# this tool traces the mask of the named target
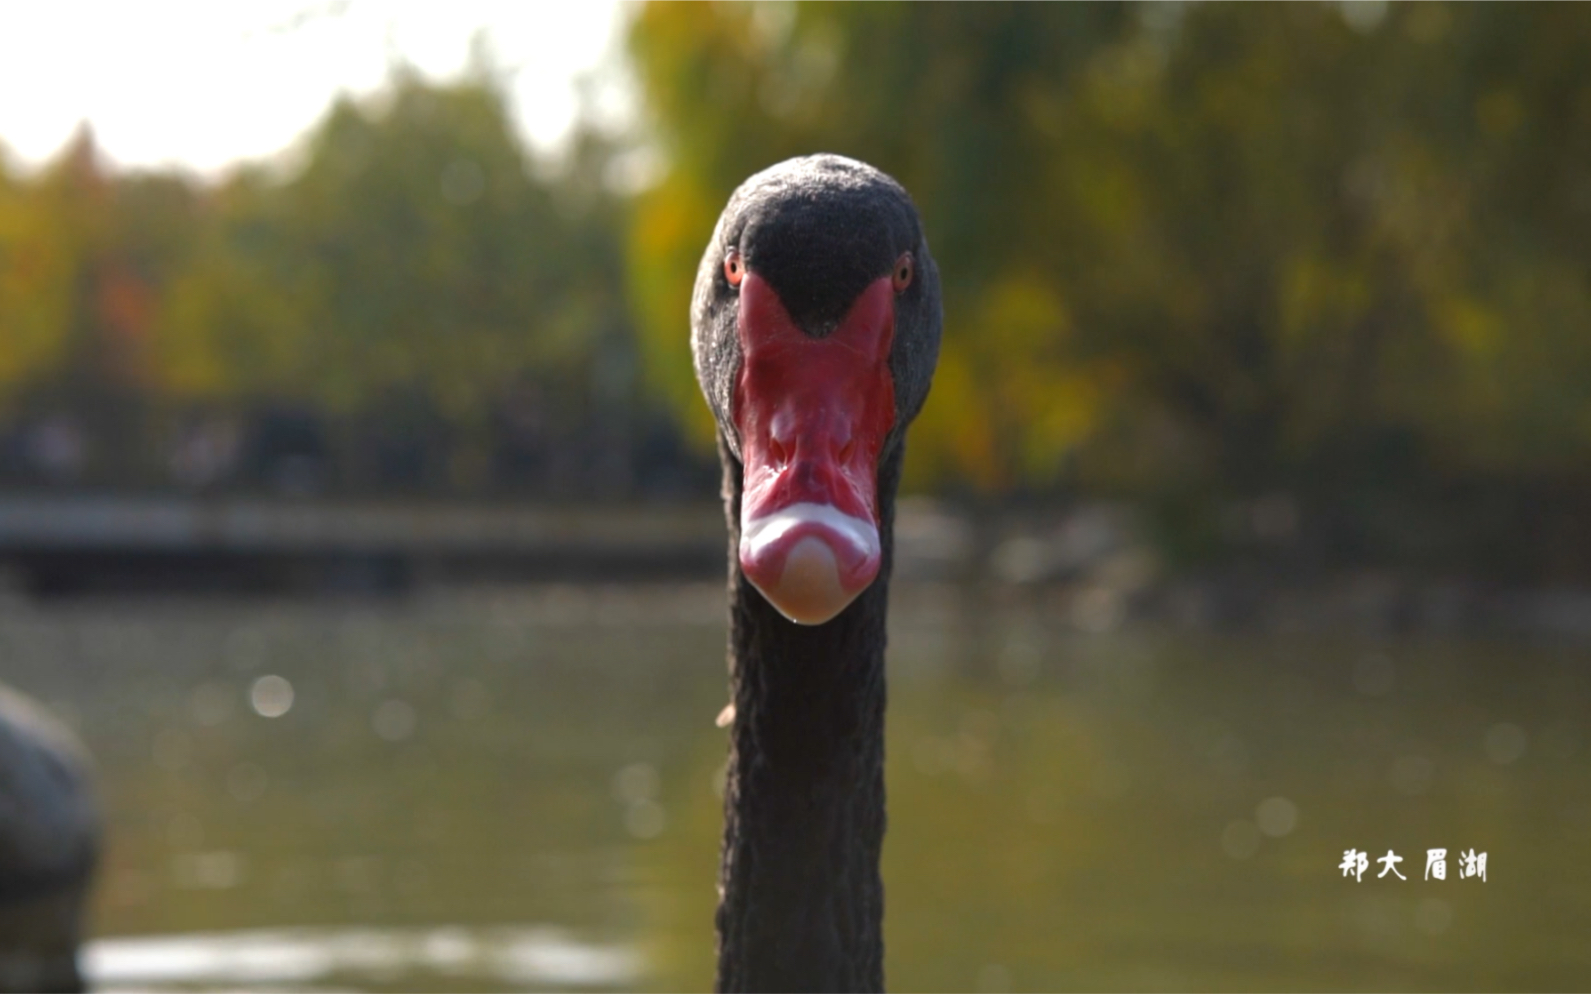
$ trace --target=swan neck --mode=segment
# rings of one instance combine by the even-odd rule
[[[876,580],[833,620],[816,626],[795,625],[779,614],[739,571],[739,464],[726,454],[726,501],[730,532],[730,667],[735,716],[731,737],[718,917],[719,990],[882,990],[883,889],[879,864],[885,824],[884,799],[885,625],[893,511],[899,452],[880,461],[882,567]]]

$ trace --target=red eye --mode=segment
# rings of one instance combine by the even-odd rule
[[[914,274],[914,261],[910,252],[901,254],[895,265],[892,277],[893,288],[896,293],[901,293],[911,284]]]
[[[739,287],[746,271],[745,265],[738,251],[732,249],[726,256],[724,262],[724,271],[726,279],[732,287]]]

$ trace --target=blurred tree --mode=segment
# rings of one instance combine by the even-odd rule
[[[446,86],[429,85],[410,70],[400,70],[377,103],[339,102],[305,142],[303,171],[284,183],[245,173],[219,192],[220,227],[211,235],[216,251],[171,293],[173,381],[199,390],[251,388],[314,398],[337,410],[353,410],[397,389],[421,388],[449,416],[478,419],[493,392],[526,366],[565,367],[580,360],[593,321],[586,287],[602,277],[569,219],[561,215],[514,134],[499,90],[483,76]]]
[[[487,484],[495,459],[506,478],[556,476],[563,491],[602,486],[614,494],[629,492],[637,420],[656,412],[634,396],[638,368],[624,279],[625,202],[609,181],[617,140],[582,121],[559,159],[537,159],[516,136],[506,102],[506,79],[479,38],[463,78],[435,84],[400,66],[377,95],[336,103],[286,164],[244,167],[209,189],[172,174],[117,175],[104,169],[87,130],[35,178],[0,173],[0,401],[70,418],[108,459],[142,461],[145,470],[105,465],[107,483],[163,473],[162,435],[199,429],[193,418],[289,410],[333,427],[349,474],[367,485]]]
[[[84,126],[55,160],[31,181],[3,183],[0,204],[0,393],[14,414],[57,416],[70,411],[74,431],[84,427],[98,442],[92,479],[136,477],[145,435],[143,396],[153,387],[152,355],[160,288],[187,263],[198,229],[197,196],[180,178],[152,175],[114,176],[104,167],[91,132]]]
[[[39,374],[58,363],[66,348],[66,331],[72,296],[73,254],[66,234],[27,187],[0,170],[0,398],[8,404],[15,401],[17,392]]]
[[[377,436],[360,443],[371,449],[458,448],[459,472],[476,481],[487,468],[486,436],[500,404],[532,382],[549,398],[555,428],[571,437],[594,420],[622,463],[626,441],[612,425],[632,416],[634,358],[622,265],[623,204],[602,180],[613,143],[582,125],[561,165],[535,160],[514,134],[497,69],[479,46],[470,72],[459,81],[438,86],[401,67],[374,101],[341,100],[303,143],[303,167],[286,179],[246,169],[215,192],[205,251],[170,287],[161,325],[163,383],[177,396],[295,398],[347,417],[359,412]],[[439,436],[436,418],[460,432]]]
[[[1591,39],[1591,14],[1580,8],[1285,5],[649,5],[634,19],[630,38],[666,174],[636,205],[630,264],[649,355],[665,390],[695,413],[684,331],[691,274],[721,203],[740,178],[788,155],[831,150],[869,160],[899,177],[918,199],[946,279],[947,339],[933,397],[914,436],[908,473],[921,486],[971,482],[989,494],[1080,487],[1159,502],[1205,533],[1228,502],[1288,491],[1330,518],[1354,519],[1322,540],[1391,549],[1420,531],[1413,508],[1451,497],[1447,538],[1465,531],[1464,517],[1495,497],[1516,509],[1498,520],[1506,533],[1546,495],[1584,494],[1591,460],[1591,295],[1585,275],[1591,195],[1591,65],[1577,55]],[[1391,524],[1372,536],[1369,522],[1385,510]]]
[[[681,464],[671,431],[636,388],[639,372],[704,442],[711,434],[685,348],[691,279],[719,208],[738,181],[789,155],[830,150],[869,160],[899,177],[918,199],[946,279],[947,332],[933,396],[915,433],[907,472],[915,487],[998,497],[1117,494],[1156,507],[1179,549],[1288,531],[1242,524],[1260,504],[1299,523],[1295,553],[1506,563],[1538,573],[1584,573],[1591,546],[1582,508],[1591,486],[1591,67],[1591,13],[1577,5],[649,4],[634,13],[628,40],[661,173],[633,199],[615,193],[628,137],[581,128],[559,160],[534,156],[512,132],[503,75],[481,43],[464,78],[437,84],[401,67],[376,96],[337,103],[284,165],[244,167],[215,187],[171,175],[108,173],[86,130],[37,175],[0,174],[0,410],[21,427],[60,415],[84,430],[105,459],[154,461],[172,411],[284,410],[339,426],[343,445],[409,481],[582,480],[585,489],[622,494],[642,463]],[[126,464],[105,481],[144,480]]]

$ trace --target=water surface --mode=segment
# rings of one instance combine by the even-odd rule
[[[713,721],[725,702],[722,589],[705,586],[546,587],[432,595],[391,602],[124,600],[6,606],[0,618],[0,674],[71,720],[98,758],[110,835],[86,966],[109,989],[674,989],[710,987],[716,853],[725,733]],[[1172,631],[1076,632],[1041,599],[1005,602],[944,588],[901,587],[892,620],[886,935],[888,980],[898,989],[1567,989],[1591,985],[1591,762],[1584,740],[1591,690],[1584,649],[1504,643],[1211,636]],[[1458,855],[1487,852],[1487,880],[1459,877]],[[1360,883],[1337,869],[1349,847],[1373,858]],[[1429,848],[1449,850],[1447,880],[1422,879]],[[1375,877],[1389,848],[1407,880]]]

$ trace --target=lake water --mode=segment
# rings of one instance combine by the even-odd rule
[[[100,763],[109,837],[85,964],[102,989],[692,989],[709,987],[724,734],[713,722],[726,700],[722,592],[716,585],[667,587],[548,587],[426,595],[395,602],[132,600],[7,605],[0,614],[0,676],[51,705],[80,731]],[[1591,985],[1591,676],[1584,648],[1500,643],[1212,636],[1165,630],[1080,634],[1040,599],[1005,602],[936,587],[899,587],[892,622],[888,765],[890,829],[885,848],[887,977],[895,989],[1570,989]],[[1360,883],[1338,869],[1350,847],[1372,857]],[[1486,880],[1461,876],[1460,852],[1487,853]],[[1424,880],[1427,849],[1448,850],[1447,879]],[[1376,876],[1389,849],[1406,881]]]

